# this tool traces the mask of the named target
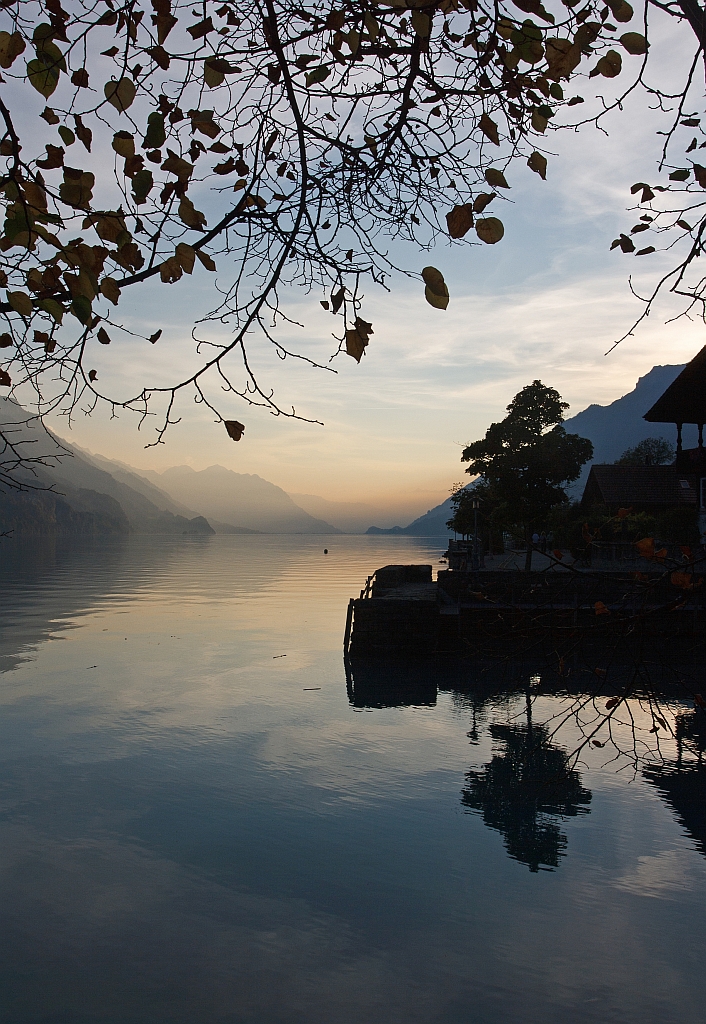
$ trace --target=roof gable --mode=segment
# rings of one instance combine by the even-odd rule
[[[688,423],[701,424],[706,423],[706,345],[700,352],[693,358],[643,418],[650,422]]]
[[[659,466],[594,465],[591,469],[582,500],[587,502],[599,500],[610,506],[661,506],[696,505],[696,491],[689,481],[673,465]]]

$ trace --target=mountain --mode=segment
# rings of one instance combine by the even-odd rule
[[[282,489],[256,475],[236,473],[221,466],[215,465],[201,471],[196,471],[187,466],[174,467],[162,473],[151,471],[143,474],[148,480],[167,492],[176,500],[194,508],[209,519],[217,520],[229,526],[268,533],[301,534],[338,534],[342,532],[328,522],[310,515],[296,504]]]
[[[172,534],[196,533],[209,534],[215,532],[202,516],[175,514],[169,507],[171,499],[153,487],[152,501],[140,490],[120,480],[94,463],[92,457],[58,438],[30,418],[28,413],[12,399],[0,399],[0,422],[3,431],[20,449],[23,455],[42,458],[42,463],[34,463],[34,474],[27,470],[20,476],[28,489],[20,491],[7,488],[0,492],[0,527],[2,531],[12,531],[13,536],[55,533],[62,535],[87,534],[167,533]]]
[[[394,535],[398,534],[412,536],[446,536],[452,533],[445,524],[454,513],[450,496],[442,503],[416,519],[406,527],[395,526],[390,529],[383,529],[373,526],[368,528],[366,533],[370,535]]]
[[[649,423],[642,418],[684,368],[683,365],[656,365],[645,375],[639,378],[633,390],[607,406],[593,404],[564,422],[567,433],[574,433],[591,440],[594,446],[594,463],[614,463],[626,449],[633,447],[646,437],[662,437],[674,445],[676,441],[676,430],[673,425]],[[580,478],[567,489],[573,497],[581,497],[592,464],[586,464]],[[697,442],[696,426],[685,425],[683,429],[683,442],[685,447],[695,446]]]
[[[343,502],[327,500],[317,495],[303,494],[289,492],[289,497],[301,508],[310,515],[330,522],[345,533],[355,534],[364,533],[368,524],[377,518],[390,515],[374,506],[360,502]]]

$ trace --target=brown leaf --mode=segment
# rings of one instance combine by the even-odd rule
[[[162,334],[162,328],[149,337],[149,343],[154,344],[158,341]]]
[[[594,606],[596,616],[605,615],[610,614],[610,611],[605,604],[601,601],[595,601]]]
[[[167,150],[168,154],[168,158],[162,163],[161,168],[162,169],[176,175],[179,181],[187,181],[193,172],[193,165],[175,154],[171,150]]]
[[[215,165],[213,169],[216,174],[223,175],[228,174],[235,170],[235,159],[231,156],[230,158],[222,163]]]
[[[197,23],[187,28],[187,31],[191,36],[194,41],[204,36],[215,29],[210,16]]]
[[[620,704],[620,698],[616,697],[610,699],[605,703],[606,710],[611,710]]]
[[[88,88],[89,84],[89,76],[87,71],[84,67],[73,72],[71,79],[72,84],[79,88]]]
[[[178,214],[183,223],[192,228],[201,229],[206,223],[206,216],[200,211],[196,210],[192,202],[187,196],[183,196],[179,204]]]
[[[648,44],[646,38],[642,34],[634,32],[630,32],[623,34],[620,38],[620,42],[629,54],[634,55],[642,55],[646,53],[648,48]]]
[[[59,123],[60,119],[52,109],[47,106],[44,110],[39,116],[43,118],[47,123],[51,125],[55,125]]]
[[[341,287],[339,291],[331,294],[331,298],[332,310],[334,314],[338,313],[344,300],[345,294],[345,288]]]
[[[456,205],[446,216],[447,225],[449,234],[452,238],[462,238],[474,224],[472,204]]]
[[[194,249],[186,243],[181,242],[176,247],[175,256],[184,272],[191,275],[194,267],[196,253]]]
[[[64,155],[64,151],[63,147],[57,147],[47,142],[46,147],[47,155],[45,159],[36,161],[38,167],[45,169],[53,169],[63,166]]]
[[[239,441],[244,433],[245,427],[243,424],[238,421],[232,420],[227,420],[223,422],[228,435],[233,441]]]
[[[102,326],[97,333],[97,337],[99,342],[104,345],[108,345],[111,343],[111,339],[105,329]]]
[[[494,144],[499,146],[500,143],[497,124],[484,112],[479,121],[479,128],[488,139]]]
[[[97,372],[95,369],[91,369],[88,374],[88,378],[91,383],[96,381],[98,377]]]
[[[174,283],[182,278],[183,271],[179,261],[174,255],[162,263],[160,267],[160,277],[163,283]]]
[[[612,78],[617,76],[620,72],[622,68],[622,59],[620,55],[617,51],[610,49],[606,54],[599,59],[595,71],[607,78]]]
[[[0,386],[9,387],[11,386],[11,379],[8,373],[4,369],[0,369]]]
[[[502,171],[495,168],[488,168],[485,173],[485,179],[490,186],[494,188],[510,188]]]
[[[473,202],[473,213],[482,213],[485,209],[496,196],[496,193],[480,193]]]
[[[504,235],[504,226],[498,218],[492,217],[478,220],[476,224],[476,232],[479,238],[484,242],[488,244],[494,244],[501,240]]]
[[[540,152],[534,151],[527,160],[528,167],[536,173],[538,173],[543,180],[546,180],[547,159]]]
[[[100,283],[100,290],[103,296],[107,298],[112,304],[117,305],[120,295],[120,290],[115,279],[108,277],[104,277]]]
[[[608,5],[615,20],[622,23],[627,23],[632,19],[634,12],[632,6],[625,0],[609,0]]]
[[[6,332],[0,335],[0,348],[6,348],[12,346],[14,342],[12,336]]]
[[[429,266],[422,269],[422,277],[425,283],[425,297],[427,302],[436,308],[445,310],[448,306],[449,300],[449,292],[441,272],[436,268]]]
[[[352,329],[345,331],[346,348],[346,352],[359,363],[369,342],[369,336],[373,333],[372,325],[357,317]]]
[[[215,263],[211,256],[199,249],[195,249],[195,254],[205,269],[211,272],[216,272],[217,268]]]

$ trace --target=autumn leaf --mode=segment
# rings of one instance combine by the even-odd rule
[[[114,134],[112,142],[112,147],[115,152],[122,157],[127,159],[135,155],[135,147],[134,136],[130,133],[126,131],[120,131]]]
[[[637,549],[640,556],[649,559],[654,558],[655,550],[654,538],[649,537],[635,542],[635,546]]]
[[[485,180],[492,188],[510,188],[502,171],[495,168],[488,168],[485,173]]]
[[[21,34],[17,32],[11,34],[3,30],[0,34],[0,66],[4,69],[9,69],[12,65],[14,61],[25,49],[25,42]]]
[[[625,0],[612,0],[608,4],[614,19],[619,22],[624,23],[629,22],[632,18],[634,14],[632,6]]]
[[[596,616],[605,615],[610,614],[610,611],[605,604],[601,601],[596,601],[594,604],[594,608]]]
[[[547,159],[540,152],[534,151],[527,160],[527,166],[536,173],[538,173],[543,180],[546,180]]]
[[[53,64],[47,65],[44,61],[37,58],[27,63],[27,72],[28,78],[31,84],[45,99],[52,95],[58,84],[60,73],[59,69]]]
[[[97,337],[99,342],[104,345],[108,345],[111,343],[111,339],[105,329],[102,326],[97,333]]]
[[[693,589],[694,584],[692,575],[688,573],[676,571],[670,575],[670,580],[673,585],[683,590],[686,589]]]
[[[497,124],[484,112],[479,121],[479,127],[485,136],[495,145],[499,146],[500,143]]]
[[[482,213],[485,209],[496,196],[496,193],[480,193],[475,199],[473,205],[473,213]]]
[[[449,234],[452,238],[462,238],[474,224],[472,204],[456,205],[446,216],[447,225]]]
[[[157,112],[153,112],[148,115],[147,130],[143,142],[143,148],[150,149],[158,149],[164,144],[166,140],[164,116]]]
[[[204,63],[204,70],[203,72],[204,82],[209,89],[217,88],[224,81],[225,75],[214,66],[212,60],[207,59]]]
[[[200,211],[196,210],[192,202],[187,196],[183,196],[179,204],[178,214],[183,223],[190,227],[201,230],[206,223],[206,216]]]
[[[623,34],[620,38],[620,42],[629,54],[634,55],[642,55],[646,53],[648,48],[648,44],[646,39],[642,34],[634,32],[630,32]]]
[[[504,226],[498,218],[492,217],[478,220],[476,224],[476,232],[479,238],[484,242],[488,244],[494,244],[501,240],[504,235]]]
[[[161,329],[151,335],[148,340],[151,344],[155,344],[158,341],[162,334],[162,329]]]
[[[107,100],[120,112],[126,111],[132,104],[134,100],[136,92],[136,88],[133,82],[127,78],[122,78],[118,81],[112,80],[105,84],[104,89],[104,93]]]
[[[606,703],[605,708],[609,711],[620,704],[620,698],[616,697],[609,699]]]
[[[14,343],[12,335],[6,332],[0,335],[0,348],[4,348],[11,347]]]
[[[204,268],[210,272],[216,272],[217,268],[215,263],[211,256],[199,249],[195,249],[195,254]]]
[[[8,373],[4,369],[0,369],[0,386],[9,387],[11,386],[11,379]]]
[[[95,369],[91,369],[88,374],[88,378],[91,383],[95,382],[96,381],[98,377],[97,372]]]
[[[622,508],[622,507],[618,509],[617,514],[618,519],[625,519],[632,511],[632,506],[627,508]]]
[[[118,303],[120,295],[120,290],[115,279],[108,277],[104,277],[100,283],[100,290],[102,295],[115,305]]]
[[[563,558],[563,552],[559,549],[553,549],[552,555],[558,560],[562,560]]]
[[[14,311],[24,317],[29,318],[32,313],[32,303],[30,298],[25,292],[19,291],[7,291],[7,300]]]
[[[181,242],[176,247],[175,256],[184,272],[191,275],[193,270],[196,254],[194,249],[186,243]]]
[[[245,427],[243,424],[238,421],[232,420],[227,420],[223,422],[228,435],[233,441],[239,441],[244,433]]]
[[[538,108],[534,108],[532,112],[531,120],[532,128],[539,133],[544,133],[548,124],[548,118],[542,114]]]
[[[359,362],[369,341],[369,335],[373,334],[372,324],[368,323],[360,318],[357,318],[352,329],[345,331],[346,349],[347,354],[354,358]]]
[[[72,314],[85,326],[89,324],[92,318],[91,301],[84,295],[77,295],[72,298],[71,307]]]
[[[160,277],[163,283],[174,283],[181,279],[183,272],[180,262],[174,255],[162,263],[160,267]]]
[[[330,76],[331,72],[330,68],[324,66],[320,66],[310,72],[306,73],[305,79],[306,87],[308,88],[315,84],[323,82]]]
[[[600,58],[593,72],[591,72],[591,76],[597,73],[607,78],[612,78],[617,76],[620,72],[622,68],[622,59],[620,55],[617,51],[610,49],[605,55]]]
[[[422,269],[422,277],[425,283],[425,297],[427,302],[436,308],[445,310],[448,306],[449,300],[449,292],[441,272],[436,268],[429,266]]]
[[[79,88],[88,88],[89,84],[89,74],[84,67],[73,72],[71,79],[72,84]]]

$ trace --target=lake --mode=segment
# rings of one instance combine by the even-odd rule
[[[343,666],[342,643],[347,604],[374,569],[391,562],[440,562],[444,538],[219,536],[78,546],[0,542],[0,872],[0,1020],[5,1024],[227,1024],[500,1024],[705,1021],[706,790],[701,759],[704,731],[687,698],[669,700],[670,722],[683,722],[681,743],[662,740],[663,761],[634,766],[610,747],[592,748],[575,768],[566,762],[580,735],[571,721],[553,738],[547,723],[596,682],[577,666],[571,693],[547,692],[542,670],[468,663]],[[650,741],[645,709],[631,702],[641,741]]]

